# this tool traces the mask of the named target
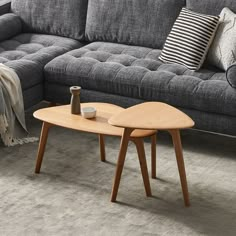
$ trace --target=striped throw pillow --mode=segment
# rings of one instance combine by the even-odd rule
[[[202,66],[211,43],[213,39],[218,26],[219,20],[219,16],[214,16],[197,13],[189,10],[185,8],[183,8],[180,13],[173,26],[171,31],[168,36],[165,43],[161,54],[159,58],[162,61],[168,63],[175,63],[183,65],[192,70],[196,71]]]

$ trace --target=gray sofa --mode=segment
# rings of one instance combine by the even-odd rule
[[[69,87],[73,85],[79,85],[83,88],[81,96],[82,101],[96,101],[113,103],[126,107],[145,101],[161,101],[177,107],[185,112],[195,120],[197,129],[221,133],[236,136],[236,90],[227,82],[226,73],[206,65],[200,70],[196,72],[191,71],[180,65],[174,64],[165,64],[158,60],[162,47],[169,32],[182,7],[186,7],[195,11],[210,14],[219,14],[223,7],[228,6],[231,10],[236,12],[236,0],[208,0],[204,1],[192,0],[151,0],[147,1],[139,0],[72,0],[68,1],[56,0],[12,0],[12,3],[5,2],[0,8],[0,58],[0,62],[5,64],[14,69],[19,76],[22,85],[25,107],[27,108],[43,100],[60,103],[68,103],[70,98]]]

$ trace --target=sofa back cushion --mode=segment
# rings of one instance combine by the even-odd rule
[[[154,48],[161,48],[183,6],[185,6],[185,0],[89,0],[88,7],[86,29],[86,36],[89,41],[104,41],[129,44]]]
[[[219,15],[223,8],[226,7],[227,7],[234,12],[236,12],[236,1],[234,0],[186,0],[186,7],[191,10],[196,11],[200,13],[215,15]]]
[[[87,9],[87,4],[88,0],[12,0],[11,7],[11,11],[16,14],[20,16],[23,22],[23,32],[30,32],[51,34],[68,37],[75,39],[84,40]]]

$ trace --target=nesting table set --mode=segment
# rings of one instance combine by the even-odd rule
[[[158,102],[147,102],[125,109],[112,104],[104,103],[82,103],[81,107],[91,106],[97,109],[97,114],[95,118],[91,119],[86,119],[79,115],[74,115],[70,113],[70,105],[62,106],[58,106],[41,109],[34,113],[34,117],[43,121],[35,170],[35,173],[39,173],[43,159],[49,128],[53,126],[58,126],[70,129],[98,134],[99,138],[100,153],[101,161],[105,161],[105,147],[104,136],[120,136],[121,140],[120,149],[116,167],[116,171],[111,196],[111,201],[115,203],[117,196],[118,190],[124,164],[129,141],[132,141],[136,146],[146,194],[148,196],[152,196],[145,153],[144,146],[144,137],[151,137],[151,174],[152,178],[156,178],[156,134],[158,130],[166,130],[171,134],[175,150],[177,162],[184,199],[185,207],[190,205],[183,155],[180,134],[180,130],[193,127],[194,123],[191,118],[179,110],[167,104]]]

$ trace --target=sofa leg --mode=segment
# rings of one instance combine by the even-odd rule
[[[53,107],[58,105],[54,102],[49,102],[48,105],[48,107]]]

